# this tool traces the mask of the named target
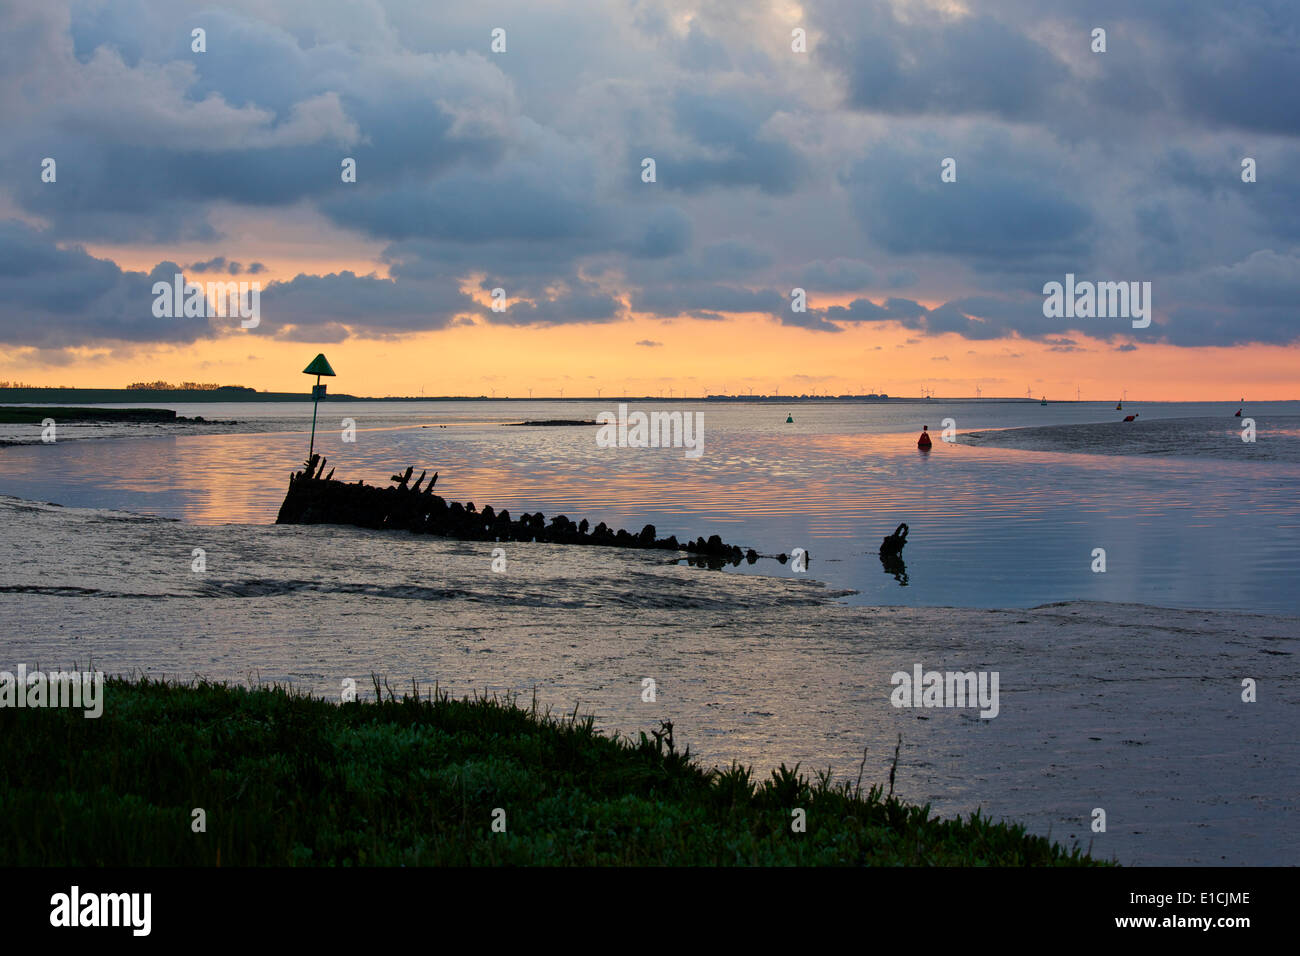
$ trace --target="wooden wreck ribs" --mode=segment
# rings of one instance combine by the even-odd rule
[[[507,510],[496,511],[489,505],[478,511],[473,503],[448,502],[432,492],[439,475],[435,472],[423,489],[427,469],[412,486],[413,465],[390,479],[397,484],[382,489],[359,482],[349,484],[332,479],[333,469],[323,478],[326,460],[314,453],[302,470],[292,474],[288,490],[277,517],[276,524],[341,524],[373,529],[398,529],[460,539],[490,541],[535,541],[683,551],[737,561],[743,557],[752,562],[759,556],[751,549],[746,554],[739,546],[725,544],[718,535],[679,543],[675,536],[657,539],[655,526],[647,524],[639,534],[609,528],[602,522],[592,528],[586,519],[576,523],[562,515],[551,519],[549,525],[541,512],[512,518]]]

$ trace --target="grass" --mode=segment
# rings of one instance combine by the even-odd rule
[[[598,734],[590,717],[556,717],[497,698],[452,699],[440,692],[396,694],[377,683],[379,700],[337,704],[280,687],[242,688],[220,684],[108,679],[103,716],[93,720],[72,709],[0,709],[0,865],[333,865],[1097,865],[1086,855],[981,816],[944,821],[892,797],[879,786],[831,782],[827,772],[812,779],[784,766],[759,782],[746,767],[706,770],[673,743],[671,724],[634,739]],[[206,833],[192,831],[192,809],[206,810]],[[806,833],[791,832],[795,807],[806,812]],[[493,811],[504,809],[506,832],[492,832]]]

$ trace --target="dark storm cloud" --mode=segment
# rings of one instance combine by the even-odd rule
[[[15,345],[56,349],[99,344],[111,341],[189,343],[212,334],[213,327],[207,318],[158,318],[153,315],[155,281],[171,283],[182,268],[173,262],[160,263],[150,274],[121,270],[111,261],[95,258],[79,247],[58,248],[49,236],[19,222],[0,222],[0,326],[0,341]],[[210,322],[232,324],[229,319],[214,319]]]
[[[1172,280],[1168,291],[1172,304],[1160,329],[1163,339],[1175,344],[1191,346],[1237,345],[1255,342],[1283,343],[1297,339],[1296,303],[1300,301],[1300,251],[1281,253],[1263,250],[1229,266],[1216,267],[1199,274]]]
[[[848,106],[900,115],[988,113],[1016,121],[1039,115],[1054,102],[1054,91],[1068,78],[1063,64],[1046,48],[1015,27],[982,13],[949,22],[921,16],[918,22],[904,23],[894,18],[893,5],[883,0],[854,0],[842,3],[813,4],[810,11],[814,23],[828,34],[822,45],[828,57],[845,75]]]
[[[638,312],[647,312],[668,317],[693,314],[699,312],[744,313],[763,313],[771,315],[782,315],[790,310],[790,300],[771,290],[742,288],[728,285],[699,283],[685,286],[659,285],[642,289],[632,296],[632,310]]]
[[[588,157],[557,152],[508,163],[489,172],[457,171],[427,184],[410,183],[394,189],[346,193],[324,201],[320,208],[336,223],[376,237],[397,240],[385,251],[385,259],[394,265],[394,276],[442,275],[452,263],[475,272],[487,269],[505,277],[534,276],[569,270],[578,257],[614,253],[637,259],[657,259],[681,253],[691,246],[693,220],[674,205],[603,201],[590,187],[595,174]]]
[[[333,329],[336,336],[345,324],[357,335],[385,335],[445,328],[462,312],[479,312],[480,307],[451,282],[399,281],[344,272],[325,275],[300,275],[287,282],[273,282],[261,293],[262,321],[259,331],[283,337],[308,338],[314,329]]]
[[[62,93],[15,133],[23,154],[54,157],[62,166],[56,189],[30,176],[17,180],[12,191],[25,208],[48,219],[59,235],[115,239],[213,238],[206,214],[215,200],[271,208],[338,193],[342,158],[356,159],[359,183],[432,175],[463,162],[492,163],[504,153],[504,135],[496,120],[511,109],[508,85],[480,56],[458,54],[368,56],[338,43],[305,46],[281,28],[239,13],[137,3],[92,9],[77,7],[72,19],[76,61],[55,45],[46,54],[65,78]],[[207,32],[207,53],[192,53],[189,47],[190,28],[200,20]]]
[[[869,287],[875,282],[876,274],[866,263],[842,258],[837,258],[830,261],[819,261],[807,264],[801,271],[803,285],[807,288],[816,289],[827,292],[844,292],[860,290]]]
[[[597,324],[615,321],[620,318],[623,306],[621,301],[591,286],[584,286],[578,289],[535,302],[513,302],[503,313],[496,313],[489,310],[483,315],[488,324],[510,325],[554,325],[578,323],[587,324]]]
[[[988,115],[1011,121],[1038,121],[1061,128],[1093,119],[1098,106],[1139,117],[1157,113],[1191,124],[1285,135],[1300,134],[1300,60],[1296,46],[1297,8],[1287,0],[1219,4],[1161,0],[1095,0],[1083,6],[1072,0],[971,0],[968,16],[950,17],[937,10],[912,10],[901,20],[888,0],[826,0],[809,5],[809,20],[826,34],[821,47],[842,77],[846,106],[894,115]],[[1092,30],[1098,26],[1107,30],[1106,53],[1091,52]],[[1079,68],[1081,58],[1097,63],[1097,70]]]
[[[691,249],[681,246],[671,255],[627,263],[625,273],[629,281],[639,285],[701,283],[708,285],[725,280],[750,278],[774,263],[774,255],[764,246],[748,239],[729,239]],[[691,221],[678,212],[688,228]]]
[[[1227,3],[1187,3],[1176,0],[1151,0],[1138,4],[1117,0],[1096,0],[1083,9],[1067,0],[1019,0],[1008,6],[1024,15],[1053,16],[1081,27],[1112,23],[1113,49],[1130,54],[1129,59],[1145,63],[1150,85],[1164,91],[1163,109],[1171,109],[1193,122],[1206,126],[1285,135],[1300,134],[1300,59],[1297,55],[1297,9],[1290,0],[1256,0]],[[1130,108],[1143,109],[1150,104],[1146,98],[1135,97],[1131,85],[1125,100]]]
[[[674,108],[677,129],[692,141],[695,147],[689,153],[670,150],[666,153],[647,146],[643,152],[633,151],[637,164],[643,155],[656,158],[658,181],[666,188],[692,193],[714,188],[754,187],[766,193],[787,194],[793,192],[806,171],[804,159],[792,145],[776,136],[762,134],[761,125],[773,113],[773,103],[758,98],[726,97],[687,92],[677,96]]]
[[[865,298],[854,299],[847,307],[833,306],[823,310],[821,314],[823,318],[838,323],[880,322],[884,321],[897,322],[908,328],[922,328],[922,319],[930,313],[925,307],[910,300],[898,298],[888,298],[880,306]]]
[[[845,181],[862,227],[888,251],[904,254],[948,254],[970,260],[987,259],[997,261],[1066,254],[1081,262],[1089,253],[1088,229],[1093,216],[1085,206],[1070,197],[1042,171],[1007,149],[979,147],[958,159],[958,182],[942,183],[939,177],[941,155],[914,150],[906,154],[887,147],[851,167]]]
[[[554,184],[542,179],[537,171],[520,169],[512,175],[486,176],[468,172],[451,175],[430,186],[412,184],[404,188],[373,195],[350,195],[326,200],[321,207],[336,223],[361,230],[372,236],[398,239],[423,238],[475,243],[504,240],[540,243],[567,240],[589,243],[610,232],[609,213],[592,196],[558,196]]]

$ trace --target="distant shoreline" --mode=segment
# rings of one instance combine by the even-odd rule
[[[1042,405],[1042,398],[963,396],[899,396],[880,394],[822,396],[818,395],[771,395],[711,394],[707,396],[615,395],[549,396],[431,395],[413,396],[361,396],[339,392],[326,394],[322,402],[528,402],[624,402],[812,404],[921,404],[935,406],[945,403]],[[311,392],[269,392],[234,386],[225,386],[217,389],[179,389],[167,390],[56,387],[0,388],[0,404],[37,405],[167,403],[171,404],[254,403],[311,403]],[[1232,399],[1151,400],[1127,398],[1128,405],[1241,404]],[[1081,400],[1049,399],[1047,405],[1082,405],[1109,404],[1111,398]],[[1251,404],[1294,402],[1298,399],[1251,399]]]
[[[943,403],[1040,405],[1042,398],[1008,397],[853,395],[824,396],[804,395],[745,395],[671,396],[642,395],[532,396],[438,395],[422,396],[359,396],[346,393],[330,393],[322,401],[347,402],[613,402],[626,401],[676,403],[855,404],[915,404],[938,405]],[[206,390],[164,390],[37,387],[33,388],[0,388],[0,404],[41,405],[148,403],[311,403],[311,393],[283,392],[263,392],[235,387]],[[1049,400],[1048,405],[1087,405],[1110,400]],[[1129,404],[1199,404],[1185,401],[1149,401],[1129,398]],[[1256,399],[1253,403],[1292,401],[1284,399]],[[1205,404],[1215,404],[1217,400],[1207,399]]]

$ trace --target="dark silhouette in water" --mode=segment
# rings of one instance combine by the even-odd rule
[[[718,570],[728,565],[739,567],[742,561],[742,556],[735,553],[723,555],[718,555],[703,553],[690,554],[684,559],[689,566],[707,568],[713,570]],[[751,565],[757,562],[760,556],[752,547],[744,554],[743,559]]]
[[[905,562],[902,557],[902,552],[907,540],[909,529],[907,523],[900,523],[893,533],[883,539],[879,551],[879,556],[883,569],[894,576],[895,580],[902,586],[907,586],[908,580]]]
[[[893,533],[883,539],[879,552],[882,558],[889,557],[900,558],[907,539],[909,529],[907,523],[900,523]]]
[[[924,449],[930,449],[932,443],[929,435],[928,434],[928,425],[925,425],[917,443],[919,448]]]
[[[892,574],[896,581],[902,586],[908,586],[908,576],[906,566],[900,554],[892,554],[888,555],[881,553],[880,560],[883,568],[886,573]]]
[[[425,485],[426,469],[412,486],[413,466],[391,477],[396,486],[382,489],[359,482],[348,484],[332,479],[333,471],[323,478],[326,460],[315,452],[301,470],[292,474],[288,491],[277,516],[276,524],[340,524],[376,529],[397,529],[465,540],[494,541],[528,541],[682,551],[720,563],[756,562],[761,555],[724,542],[718,535],[679,542],[674,535],[658,539],[654,525],[647,524],[639,534],[608,527],[603,521],[592,528],[586,518],[576,523],[562,515],[552,518],[549,527],[542,512],[512,518],[507,510],[496,511],[489,505],[478,511],[473,502],[449,502],[432,492],[439,475],[436,471]]]

